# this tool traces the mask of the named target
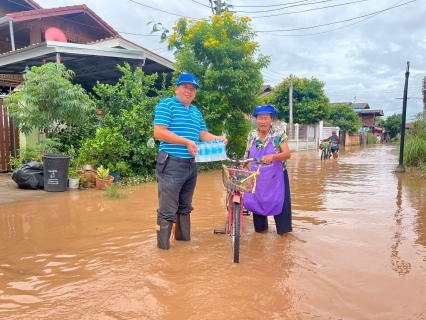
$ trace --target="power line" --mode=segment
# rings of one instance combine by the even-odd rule
[[[351,90],[352,94],[358,95],[369,94],[381,94],[381,93],[385,94],[392,93],[401,92],[401,90],[399,89],[393,89],[391,90],[383,90],[367,91],[363,91]],[[345,92],[340,92],[338,93],[330,92],[327,94],[332,95],[343,95],[348,94]],[[419,90],[413,89],[411,90],[407,90],[411,93],[420,93]]]
[[[147,7],[154,10],[166,13],[172,15],[180,17],[192,19],[198,20],[200,19],[188,17],[180,15],[163,10],[146,5],[138,2],[134,0],[129,0],[129,1],[139,5]],[[414,1],[416,0],[412,0]]]
[[[335,22],[328,23],[314,26],[291,29],[273,30],[260,30],[254,31],[259,33],[272,32],[287,32],[292,31],[309,29],[331,25],[335,24],[354,20],[378,14],[398,7],[417,1],[418,0],[411,0],[411,1],[398,5],[393,6],[379,11],[374,12],[369,14],[356,17]]]
[[[303,10],[302,11],[290,12],[283,13],[271,15],[259,16],[253,17],[249,17],[252,19],[261,18],[278,16],[285,15],[293,14],[298,13],[302,13],[306,12],[320,10],[335,7],[351,4],[357,3],[359,2],[370,1],[368,0],[357,0],[359,1],[348,2],[346,3],[329,6],[322,7],[318,8]]]
[[[281,4],[271,5],[252,6],[241,6],[233,5],[233,7],[263,7],[261,8],[267,7],[271,7],[282,6],[292,4],[304,2],[311,1],[313,0],[302,0],[300,1],[294,2]]]
[[[300,34],[284,35],[280,34],[268,33],[265,32],[264,35],[282,36],[285,37],[303,37],[307,36],[323,34],[332,32],[337,31],[341,29],[347,28],[356,24],[360,23],[364,21],[372,18],[381,13],[377,13],[377,14],[371,16],[356,22],[349,24],[345,26],[326,31],[313,33],[307,34]],[[396,4],[392,5],[394,6],[400,3],[405,0],[400,0]]]
[[[194,0],[190,0],[196,3],[206,7],[210,9],[211,7],[207,5],[206,5]]]
[[[237,11],[235,12],[242,13],[256,13],[269,12],[273,11],[282,10],[294,7],[300,6],[304,6],[308,5],[321,3],[326,2],[335,1],[333,0],[321,0],[323,1],[305,3],[292,5],[286,7],[275,9],[259,11]]]

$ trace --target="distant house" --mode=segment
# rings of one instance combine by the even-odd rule
[[[271,86],[269,85],[262,85],[261,92],[257,95],[262,98],[263,98],[271,94],[272,92],[273,94],[273,90]]]
[[[331,103],[332,106],[338,104],[345,104],[356,112],[362,121],[362,131],[373,132],[382,132],[384,128],[375,126],[375,116],[384,116],[383,110],[374,109],[370,109],[369,103],[361,103],[341,102],[338,103]]]
[[[159,78],[156,86],[161,87],[162,73],[166,74],[166,82],[170,83],[174,67],[173,62],[167,59],[125,39],[94,12],[85,5],[76,5],[45,9],[32,0],[0,0],[0,171],[11,169],[8,164],[10,156],[15,156],[16,151],[19,147],[18,131],[13,126],[2,103],[4,96],[8,94],[23,81],[23,74],[33,66],[39,66],[48,62],[56,62],[65,64],[67,68],[75,72],[74,82],[82,85],[87,91],[91,91],[98,81],[102,83],[115,84],[122,75],[116,66],[128,63],[133,69],[140,68],[147,74],[159,73]]]

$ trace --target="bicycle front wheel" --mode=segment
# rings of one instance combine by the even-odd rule
[[[241,224],[240,217],[240,203],[233,203],[233,215],[232,228],[232,232],[231,236],[232,238],[233,258],[233,262],[235,263],[239,263],[240,235],[240,222]]]
[[[325,150],[323,149],[321,153],[321,160],[324,160],[325,158]]]

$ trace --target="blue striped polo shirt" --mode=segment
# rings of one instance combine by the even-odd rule
[[[208,131],[201,113],[197,108],[191,104],[188,110],[176,97],[163,99],[156,106],[154,117],[154,125],[158,125],[167,126],[170,131],[180,136],[195,142],[199,142],[199,137],[200,131]],[[183,158],[193,158],[185,145],[169,143],[161,140],[160,142],[159,151],[164,151],[168,153],[172,156]]]

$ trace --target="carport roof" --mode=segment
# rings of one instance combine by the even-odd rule
[[[65,64],[67,68],[75,72],[74,82],[82,85],[86,90],[91,91],[96,82],[115,84],[122,75],[122,72],[116,67],[118,64],[123,65],[125,61],[133,68],[140,66],[148,75],[157,72],[169,72],[174,71],[154,61],[147,61],[145,52],[138,50],[132,50],[91,45],[86,45],[51,41],[47,41],[42,43],[36,44],[0,55],[0,74],[22,74],[26,67],[39,66],[46,62],[55,62],[58,53],[61,58],[60,62]],[[148,64],[144,67],[146,61]]]

